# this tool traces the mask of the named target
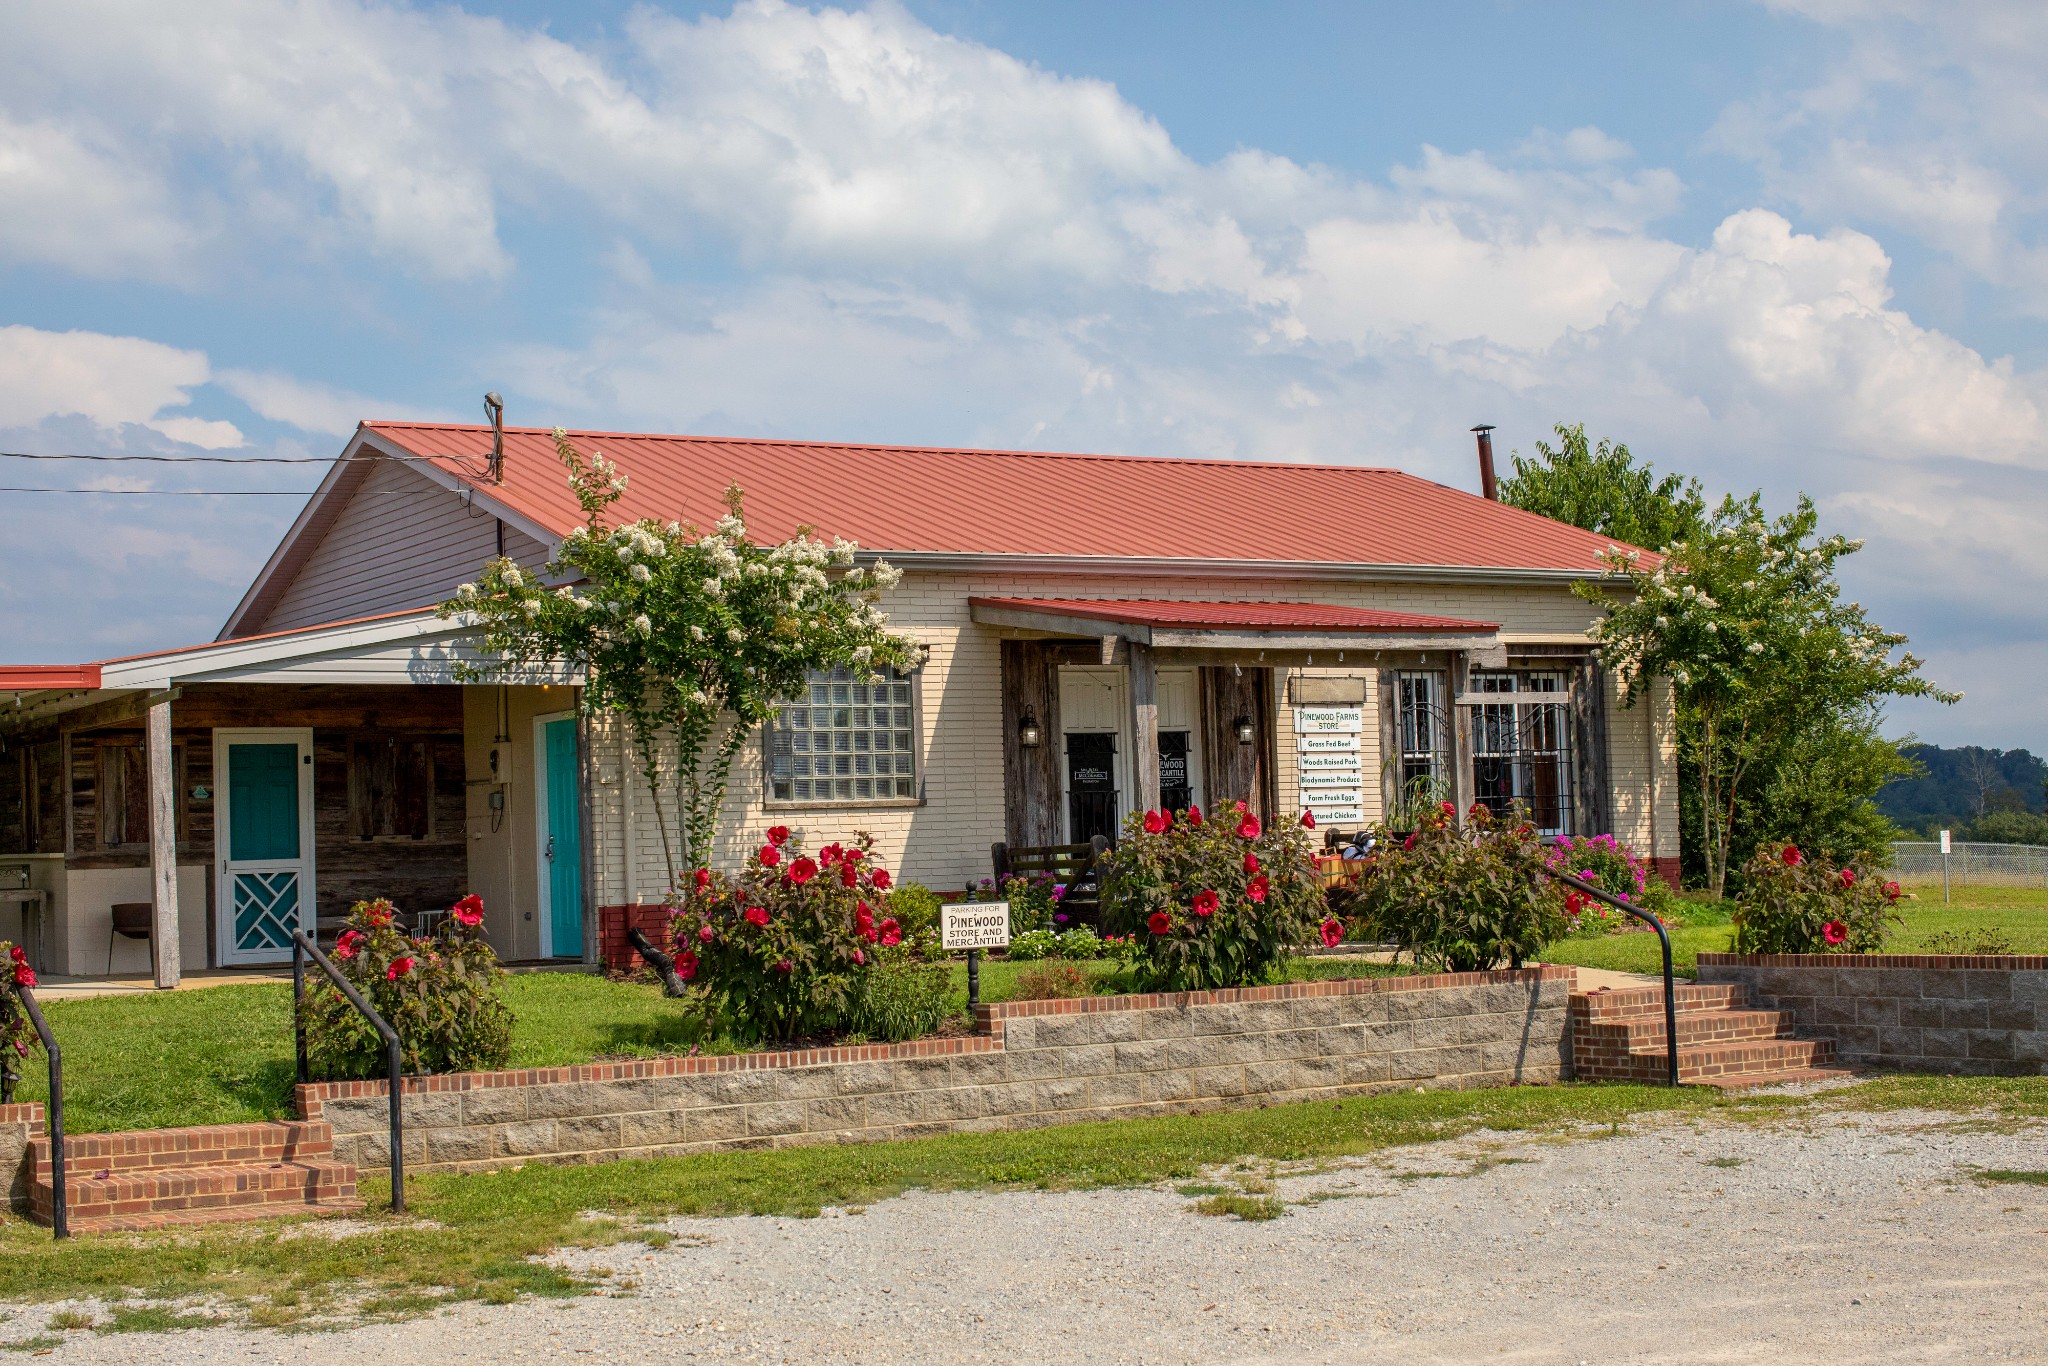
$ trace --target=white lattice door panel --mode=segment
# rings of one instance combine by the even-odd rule
[[[315,927],[314,898],[312,733],[303,729],[240,729],[215,731],[217,886],[218,960],[224,965],[283,962],[290,959],[293,930]]]

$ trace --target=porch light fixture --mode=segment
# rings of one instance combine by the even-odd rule
[[[1254,743],[1256,736],[1256,728],[1253,722],[1248,716],[1240,715],[1232,722],[1232,728],[1240,744],[1248,746]]]
[[[1042,743],[1043,732],[1035,716],[1035,711],[1027,706],[1019,724],[1017,736],[1020,747],[1028,749],[1037,747]]]

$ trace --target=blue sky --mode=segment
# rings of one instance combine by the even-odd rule
[[[1961,706],[1899,708],[1893,724],[1933,740],[2048,749],[2034,681],[2047,666],[2048,252],[2042,245],[2048,10],[2033,4],[1788,0],[1779,3],[1119,5],[932,0],[842,9],[749,5],[226,3],[174,7],[72,0],[0,13],[0,450],[333,455],[359,416],[477,417],[480,392],[500,388],[517,423],[1387,463],[1469,486],[1469,425],[1494,421],[1502,447],[1526,451],[1557,422],[1579,421],[1719,490],[1815,495],[1827,525],[1869,541],[1846,577],[1882,623],[1907,631]],[[295,509],[292,499],[0,495],[0,658],[85,659],[210,637]],[[84,467],[0,461],[0,484],[301,489],[314,475],[294,467]]]

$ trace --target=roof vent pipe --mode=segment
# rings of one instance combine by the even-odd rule
[[[1482,424],[1471,429],[1476,435],[1482,497],[1490,501],[1499,501],[1490,433],[1494,428],[1489,424]]]
[[[489,466],[490,477],[493,483],[503,484],[504,454],[503,401],[500,394],[494,391],[484,395],[484,408],[491,422],[493,433],[493,449]]]

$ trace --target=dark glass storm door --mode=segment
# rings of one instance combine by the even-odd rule
[[[1068,733],[1065,738],[1068,773],[1068,819],[1070,843],[1086,843],[1098,834],[1113,842],[1117,835],[1119,795],[1116,785],[1116,736],[1110,733]]]

